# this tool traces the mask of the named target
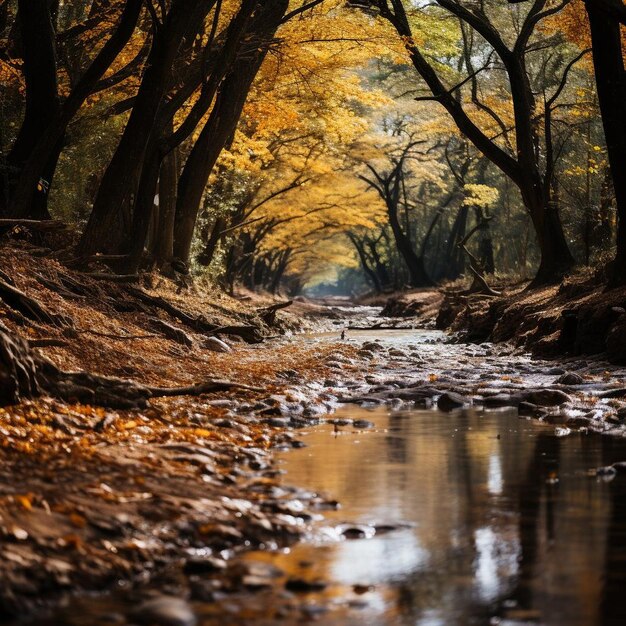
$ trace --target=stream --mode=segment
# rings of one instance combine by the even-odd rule
[[[235,626],[313,623],[342,626],[524,625],[581,626],[626,625],[626,471],[619,465],[626,460],[626,439],[519,416],[517,409],[472,407],[445,412],[434,409],[346,404],[322,424],[303,428],[297,434],[304,447],[276,453],[281,485],[288,491],[292,484],[339,502],[336,508],[325,509],[308,521],[306,539],[290,548],[250,552],[238,558],[246,573],[244,589],[228,593],[204,580],[207,602],[195,595],[191,605],[197,625]],[[465,376],[481,375],[472,359],[483,348],[443,345],[435,332],[386,331],[378,336],[388,350],[411,351],[440,358],[442,349],[448,357],[437,375],[455,369],[456,359],[467,364]],[[31,623],[72,625],[150,623],[123,619],[133,601],[122,594],[74,599],[51,619]],[[512,368],[512,375],[526,375],[534,382],[555,378],[553,365],[534,365],[530,359],[494,357],[500,369],[488,384],[495,385],[502,372]],[[379,366],[380,371],[392,371],[395,378],[413,375],[409,360]],[[351,340],[361,342],[367,333],[351,333]],[[328,340],[327,334],[307,338],[311,342]],[[153,623],[186,626],[190,621]],[[480,352],[481,362],[489,362],[488,352]]]

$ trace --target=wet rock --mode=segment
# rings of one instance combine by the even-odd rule
[[[226,428],[231,429],[235,428],[235,424],[232,420],[226,419],[221,419],[214,422],[215,426],[222,428]]]
[[[328,612],[329,608],[325,606],[321,605],[312,605],[308,604],[301,607],[300,610],[307,620],[316,620],[320,617]]]
[[[443,411],[450,411],[471,404],[471,399],[456,392],[444,392],[439,398],[437,404],[438,408]]]
[[[363,343],[361,347],[363,349],[361,350],[366,350],[372,352],[377,352],[384,351],[385,348],[380,344],[376,342],[375,342],[368,341]]]
[[[214,573],[224,571],[227,566],[227,562],[222,559],[211,557],[192,557],[185,562],[184,569],[185,574],[197,574]]]
[[[354,420],[352,424],[354,428],[363,429],[368,429],[374,427],[374,424],[370,421],[363,419],[356,419],[358,420]]]
[[[215,337],[207,337],[203,342],[203,347],[211,351],[223,353],[228,353],[232,352],[232,348],[227,344],[223,341]]]
[[[367,533],[365,529],[358,527],[348,527],[343,529],[341,533],[346,539],[362,539],[367,537]]]
[[[235,563],[229,570],[228,575],[232,585],[236,588],[244,587],[251,591],[258,591],[272,587],[276,579],[281,578],[284,574],[283,570],[271,564],[254,561]]]
[[[596,469],[595,475],[600,479],[606,482],[613,480],[617,474],[616,468],[612,466],[601,467]]]
[[[376,356],[374,352],[370,350],[362,349],[358,352],[359,356],[360,356],[366,359],[372,359]]]
[[[546,388],[544,389],[539,389],[528,392],[523,395],[524,401],[541,406],[559,406],[572,400],[570,396],[561,390],[551,389]]]
[[[329,360],[326,362],[326,366],[332,369],[342,370],[344,366],[343,365],[342,363],[337,360]]]
[[[304,593],[321,592],[327,587],[327,583],[319,580],[307,580],[300,578],[295,578],[295,577],[287,580],[284,587],[289,591],[300,593]]]
[[[330,420],[330,423],[336,426],[345,426],[353,424],[353,420],[346,418],[335,418]]]
[[[396,531],[402,529],[409,527],[405,524],[376,524],[374,527],[376,535],[381,535]]]
[[[623,388],[616,388],[596,394],[601,398],[622,398],[626,397],[626,388],[622,387]]]
[[[158,596],[144,602],[131,612],[131,617],[136,623],[148,626],[194,626],[198,623],[189,605],[185,600],[171,596]]]
[[[555,380],[555,383],[559,384],[568,385],[577,385],[584,384],[585,380],[581,375],[574,372],[567,372]]]
[[[425,405],[431,404],[433,399],[439,392],[434,389],[422,387],[416,387],[414,388],[404,389],[390,393],[388,397],[398,398],[402,400],[409,401]]]
[[[541,413],[541,409],[536,405],[532,403],[528,402],[519,402],[518,409],[519,415],[524,416],[535,416]]]
[[[495,408],[506,407],[512,407],[519,406],[522,401],[521,395],[517,394],[502,393],[489,396],[483,398],[483,403],[485,407]]]
[[[261,419],[261,423],[274,427],[281,428],[285,428],[289,426],[290,420],[289,418],[270,417]]]
[[[405,352],[399,349],[398,349],[393,348],[388,351],[389,356],[396,357],[406,357],[407,355]]]

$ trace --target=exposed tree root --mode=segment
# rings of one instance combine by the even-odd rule
[[[101,280],[114,282],[129,283],[137,282],[140,278],[138,274],[120,274],[100,272],[84,272],[83,275],[91,278],[97,280]]]
[[[492,289],[488,284],[480,268],[480,263],[476,257],[471,253],[463,243],[459,243],[459,247],[466,253],[470,260],[469,268],[474,278],[473,282],[468,292],[470,294],[477,294],[481,293],[485,295],[494,296],[500,296],[501,293]]]
[[[248,325],[216,326],[199,317],[194,317],[176,307],[170,302],[159,296],[153,296],[138,288],[129,285],[126,289],[129,294],[144,303],[163,310],[189,327],[198,332],[211,335],[216,333],[235,335],[242,337],[247,343],[258,343],[263,341],[263,337],[257,326]]]
[[[150,318],[149,322],[151,327],[166,337],[182,345],[189,347],[193,347],[193,340],[189,335],[180,329],[157,318]]]
[[[197,395],[236,388],[250,390],[260,389],[224,380],[213,380],[189,386],[168,388],[147,386],[133,381],[81,372],[64,372],[49,360],[33,351],[27,341],[13,334],[0,323],[0,405],[14,404],[24,399],[34,398],[43,395],[48,395],[67,401],[120,409],[138,409],[146,407],[150,398],[164,396]]]
[[[30,348],[45,347],[65,347],[69,345],[69,342],[65,340],[53,338],[42,338],[40,339],[32,339],[28,340],[28,344]]]
[[[68,318],[64,316],[50,313],[36,300],[5,281],[0,279],[0,297],[7,305],[20,313],[30,320],[56,326],[72,326],[72,321]]]
[[[274,325],[276,317],[276,313],[280,310],[288,307],[293,304],[293,300],[289,300],[287,301],[278,303],[258,310],[258,315],[266,324],[270,326]]]
[[[469,268],[472,273],[474,277],[474,281],[470,289],[470,293],[481,293],[486,295],[495,296],[500,296],[501,293],[491,288],[486,281],[483,275],[471,264],[470,264]]]

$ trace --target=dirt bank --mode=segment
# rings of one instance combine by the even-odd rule
[[[528,290],[522,285],[502,289],[502,295],[497,297],[448,291],[437,316],[437,328],[457,333],[458,341],[481,343],[487,340],[498,343],[509,342],[541,356],[578,355],[606,355],[609,361],[620,364],[626,363],[626,288],[607,291],[601,277],[587,273],[568,278],[560,285]]]

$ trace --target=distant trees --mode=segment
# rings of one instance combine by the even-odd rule
[[[424,141],[416,140],[409,136],[405,145],[390,155],[390,167],[385,171],[380,171],[370,163],[366,164],[368,174],[361,174],[360,178],[376,191],[385,204],[388,222],[395,241],[396,246],[408,270],[409,276],[409,286],[414,287],[426,287],[434,284],[426,272],[423,255],[418,255],[416,243],[412,240],[408,216],[410,209],[407,187],[406,172],[407,161],[414,157],[413,152],[416,147]],[[402,213],[407,216],[402,227]],[[361,262],[365,259],[360,252]],[[371,253],[375,252],[370,248]]]
[[[552,189],[552,178],[554,174],[554,157],[550,122],[541,111],[534,94],[527,56],[533,48],[531,40],[539,23],[559,10],[560,6],[547,7],[547,0],[536,0],[519,25],[511,43],[487,13],[485,5],[468,5],[452,0],[437,0],[438,6],[446,13],[459,21],[464,36],[468,38],[468,29],[488,45],[490,51],[484,52],[466,48],[462,63],[467,75],[455,85],[448,85],[438,68],[438,64],[430,60],[414,35],[409,12],[401,0],[373,0],[382,18],[391,24],[403,42],[413,66],[432,94],[422,97],[441,104],[455,122],[459,130],[478,150],[515,183],[519,189],[534,226],[541,255],[541,260],[536,279],[538,284],[557,280],[574,265],[574,260],[568,246],[557,207],[553,204]],[[512,123],[508,123],[499,111],[480,98],[480,92],[477,88],[476,79],[481,73],[488,73],[492,78],[494,69],[494,57],[498,59],[498,70],[506,73],[511,95]],[[462,88],[467,85],[471,88],[469,107],[479,109],[500,127],[500,133],[491,135],[473,118],[461,96]],[[560,83],[546,103],[545,112],[549,112],[562,90]],[[567,80],[568,65],[561,75],[561,84]],[[481,67],[475,67],[477,55],[483,59]],[[543,119],[543,137],[538,123]],[[514,136],[509,141],[509,132]]]

